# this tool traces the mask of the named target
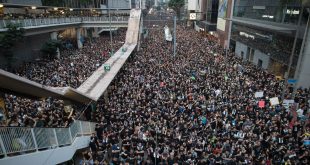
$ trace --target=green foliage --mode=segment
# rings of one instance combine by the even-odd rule
[[[64,5],[65,1],[66,0],[42,0],[42,5],[45,6],[58,6],[59,7]]]
[[[19,27],[17,24],[8,24],[6,27],[8,30],[3,33],[0,34],[0,51],[4,51],[11,50],[15,43],[23,38],[24,30],[20,28]]]
[[[168,4],[168,6],[174,10],[177,14],[178,17],[180,17],[180,10],[184,5],[185,4],[184,0],[170,0]]]
[[[42,45],[44,46],[42,46],[40,51],[43,53],[44,57],[50,59],[54,59],[56,57],[57,53],[57,48],[60,48],[62,44],[61,43],[60,41],[54,40],[51,40],[47,41],[47,42]]]
[[[11,66],[11,65],[14,59],[13,58],[13,53],[12,49],[19,40],[23,39],[24,31],[21,27],[20,29],[18,24],[8,24],[6,27],[8,30],[2,33],[0,33],[0,54],[4,56],[7,60],[7,65],[10,70]]]

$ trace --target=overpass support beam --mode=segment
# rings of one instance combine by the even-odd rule
[[[82,38],[81,34],[82,28],[78,28],[76,29],[76,33],[77,37],[76,35],[77,41],[77,45],[79,49],[83,48]]]
[[[50,34],[51,40],[57,40],[58,36],[57,38],[58,35],[58,32],[51,32]]]
[[[98,38],[99,36],[98,31],[99,33],[99,28],[98,27],[94,27],[93,36],[94,38]]]

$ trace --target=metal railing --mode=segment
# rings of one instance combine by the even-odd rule
[[[9,24],[17,24],[21,27],[32,27],[43,26],[52,25],[71,24],[76,24],[85,22],[89,23],[94,22],[109,22],[109,17],[67,17],[63,18],[45,18],[25,19],[9,19],[5,20],[5,19],[0,20],[0,29],[4,29]],[[129,18],[128,16],[112,16],[111,18],[111,22],[127,22]]]
[[[83,121],[74,121],[69,128],[38,128],[16,127],[0,127],[0,156],[11,156],[23,154],[25,153],[54,148],[72,144],[76,137],[80,136],[89,135],[95,131],[95,123]]]

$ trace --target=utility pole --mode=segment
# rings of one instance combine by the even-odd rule
[[[231,10],[229,18],[229,26],[228,37],[226,45],[227,44],[226,46],[225,55],[226,60],[228,60],[227,57],[228,59],[228,55],[227,55],[230,48],[230,44],[231,34],[232,24],[233,10]],[[232,0],[231,4],[232,2],[232,7],[230,8],[234,9],[234,0]]]
[[[109,23],[110,33],[110,40],[111,54],[110,53],[111,57],[114,53],[113,46],[112,34],[111,23],[111,14],[110,5],[108,4],[109,19]]]
[[[174,16],[174,37],[173,42],[174,40],[174,45],[173,54],[175,58],[176,52],[176,16]]]

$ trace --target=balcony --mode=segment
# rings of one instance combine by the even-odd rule
[[[74,121],[69,128],[36,128],[14,127],[4,127],[0,128],[0,164],[33,164],[30,162],[36,162],[36,164],[57,164],[71,159],[74,154],[76,150],[88,147],[89,140],[89,136],[94,132],[95,127],[95,123],[82,121]]]

